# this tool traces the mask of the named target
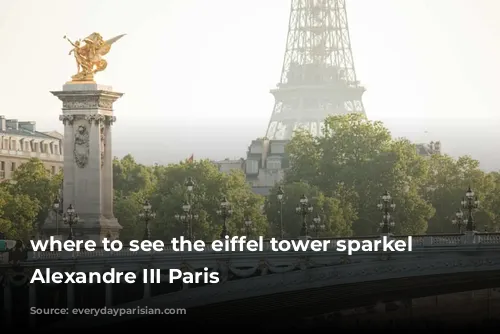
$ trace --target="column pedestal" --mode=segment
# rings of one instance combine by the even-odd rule
[[[61,208],[65,211],[71,203],[80,219],[73,229],[75,239],[86,240],[94,240],[98,245],[102,245],[101,240],[110,234],[113,239],[118,238],[121,227],[113,213],[112,132],[112,126],[116,119],[113,113],[113,103],[124,94],[114,92],[110,86],[99,85],[94,82],[71,82],[64,85],[62,91],[51,92],[62,101],[63,105],[61,119],[64,125],[64,138],[63,199]],[[46,236],[55,235],[57,229],[55,216],[53,214],[44,225],[44,232]],[[69,232],[68,226],[59,223],[59,232],[65,240]]]

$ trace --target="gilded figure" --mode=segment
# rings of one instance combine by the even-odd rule
[[[112,44],[124,36],[125,35],[120,35],[108,40],[104,40],[102,36],[98,33],[95,32],[82,40],[71,41],[70,39],[65,36],[64,37],[74,48],[70,50],[69,55],[73,54],[77,64],[77,73],[72,76],[72,81],[93,81],[95,73],[105,70],[107,66],[107,61],[103,58],[110,50]]]

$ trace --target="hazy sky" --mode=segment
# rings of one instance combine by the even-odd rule
[[[264,135],[273,108],[273,97],[269,92],[279,80],[286,38],[290,0],[88,0],[82,1],[58,0],[0,0],[0,63],[3,71],[0,86],[0,114],[21,120],[35,120],[39,130],[63,130],[58,118],[62,103],[48,91],[59,90],[75,71],[75,59],[67,54],[72,47],[62,37],[67,34],[71,39],[83,38],[96,30],[107,39],[123,33],[128,35],[114,45],[107,57],[108,69],[97,76],[98,83],[107,84],[126,94],[115,104],[114,153],[120,156],[130,152],[142,162],[175,162],[194,153],[196,158],[207,157],[215,159],[243,157],[251,140]],[[347,6],[353,51],[358,78],[366,88],[364,103],[369,118],[384,121],[394,134],[420,141],[441,140],[444,151],[453,154],[468,154],[481,159],[485,168],[500,168],[498,147],[500,122],[498,105],[500,69],[500,0],[347,0]]]

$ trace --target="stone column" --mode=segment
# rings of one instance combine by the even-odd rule
[[[74,284],[72,283],[68,283],[66,284],[67,294],[67,305],[68,313],[67,317],[69,318],[73,317],[73,312],[72,312],[74,308],[75,300]]]
[[[31,312],[31,308],[36,307],[36,284],[35,282],[33,283],[29,283],[29,308]],[[36,315],[30,312],[29,321],[31,329],[32,328],[36,328]]]
[[[78,209],[90,219],[94,220],[99,220],[103,215],[101,207],[102,207],[102,200],[101,196],[102,192],[101,161],[101,134],[100,129],[101,121],[105,116],[95,113],[86,115],[85,120],[86,118],[88,129],[88,160],[81,173],[89,177],[80,179],[80,183],[85,184],[86,196],[87,201],[85,206],[78,204],[82,207]],[[78,197],[82,196],[80,193]]]
[[[5,326],[1,326],[4,327],[10,328],[9,327],[12,323],[12,293],[11,288],[10,277],[6,272],[3,276],[4,299],[4,312]]]
[[[62,101],[63,106],[61,119],[65,124],[64,145],[64,170],[63,199],[64,211],[71,203],[79,217],[79,223],[74,226],[76,238],[94,240],[99,246],[104,237],[109,233],[114,239],[119,237],[119,232],[122,228],[113,215],[112,158],[111,124],[114,120],[113,111],[113,103],[121,97],[122,93],[114,92],[110,86],[105,86],[90,82],[71,82],[64,85],[62,91],[51,92]],[[48,223],[46,227],[52,226],[51,231],[56,223]]]
[[[102,166],[102,176],[103,192],[102,196],[103,202],[103,208],[102,208],[104,217],[110,219],[114,219],[113,204],[114,193],[113,192],[113,157],[112,152],[109,148],[111,147],[112,143],[112,126],[116,120],[116,116],[106,116],[104,123],[103,132],[103,150],[102,159],[103,157]]]
[[[113,305],[113,293],[112,284],[105,284],[105,306],[108,307],[112,307]]]
[[[75,187],[74,180],[75,166],[72,154],[65,153],[64,157],[63,168],[63,175],[65,176],[65,180],[63,190],[63,199],[65,199],[63,204],[68,205],[75,202],[74,200],[75,194]],[[66,138],[63,142],[63,152],[72,152],[74,144],[74,131],[73,124],[76,116],[70,115],[61,115],[60,118],[64,125],[64,138]],[[62,210],[66,210],[66,207],[63,207]]]
[[[464,237],[465,235],[465,244],[474,244],[476,240],[476,232],[474,231],[466,231]]]

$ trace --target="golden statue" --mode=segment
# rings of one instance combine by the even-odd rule
[[[73,42],[65,36],[63,37],[74,47],[69,53],[69,55],[73,54],[77,64],[77,74],[72,76],[72,81],[76,82],[81,81],[93,81],[95,72],[103,71],[107,66],[107,61],[103,58],[110,50],[112,44],[124,36],[124,34],[105,41],[100,34],[94,32],[83,40],[84,44],[82,46],[82,40],[78,40]]]

